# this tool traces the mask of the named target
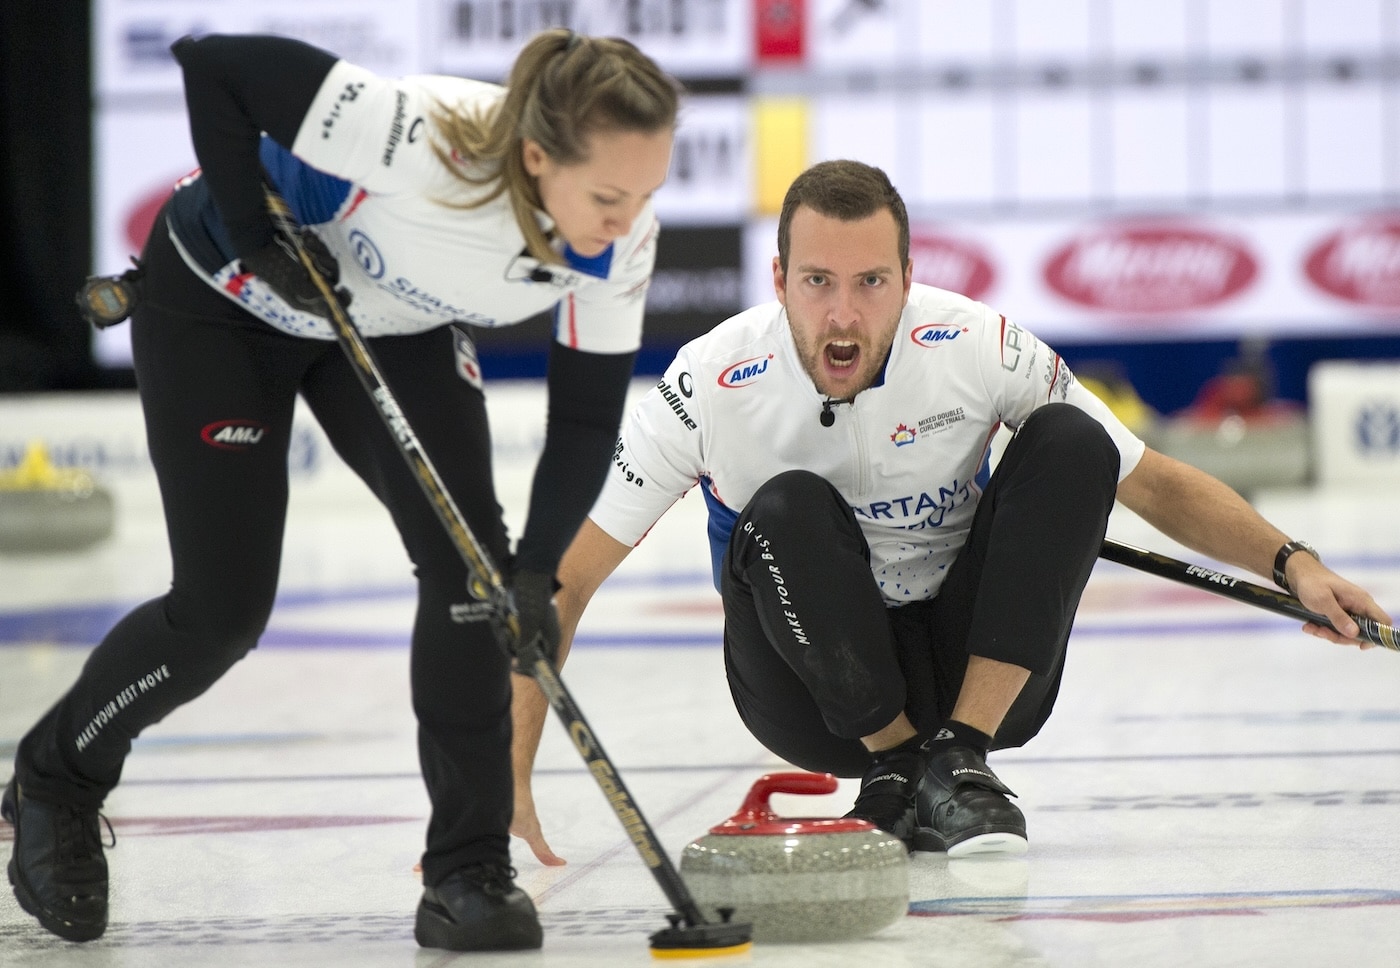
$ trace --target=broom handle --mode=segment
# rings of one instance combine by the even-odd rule
[[[1307,608],[1294,596],[1216,571],[1105,538],[1100,554],[1102,558],[1287,616],[1335,630],[1328,618]],[[1350,617],[1357,623],[1361,639],[1394,651],[1400,651],[1400,634],[1396,628],[1353,613]]]

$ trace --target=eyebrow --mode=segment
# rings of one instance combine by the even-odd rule
[[[602,184],[594,187],[594,192],[612,192],[624,197],[635,197],[637,194],[620,187],[608,184]],[[645,193],[641,193],[641,197],[645,197],[653,195],[662,186],[658,186]]]
[[[815,273],[833,276],[838,274],[831,270],[811,263],[804,263],[796,266],[796,272],[801,273]],[[860,270],[852,274],[852,276],[883,275],[892,275],[895,269],[885,266],[878,266]]]

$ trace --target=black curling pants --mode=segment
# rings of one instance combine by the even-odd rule
[[[1029,668],[1031,676],[994,738],[993,748],[1021,746],[1036,734],[1051,713],[1058,690],[1075,611],[1102,544],[1116,492],[1119,454],[1105,430],[1087,414],[1065,403],[1037,409],[1014,436],[980,500],[968,539],[934,599],[887,609],[872,575],[867,545],[853,512],[833,486],[810,471],[787,471],[760,487],[739,517],[721,569],[726,670],[737,711],[750,730],[771,752],[804,769],[850,777],[863,775],[871,760],[860,739],[888,725],[903,711],[921,733],[931,733],[950,717],[971,654]]]
[[[467,605],[465,566],[337,343],[288,336],[255,319],[188,272],[165,232],[162,219],[147,246],[145,299],[132,318],[133,353],[150,452],[157,473],[174,565],[170,591],[125,615],[91,653],[76,683],[21,741],[16,773],[30,797],[98,806],[118,782],[125,758],[140,731],[204,692],[257,644],[271,613],[277,584],[288,494],[288,441],[297,393],[305,398],[337,451],[388,508],[414,567],[419,592],[411,655],[412,700],[418,721],[420,763],[433,807],[423,861],[425,883],[434,884],[460,865],[508,858],[513,795],[509,750],[511,731],[509,665],[481,609]],[[496,561],[504,562],[508,547],[491,476],[489,432],[483,394],[456,374],[453,329],[444,327],[421,334],[370,339],[387,381],[469,525]],[[352,708],[363,698],[347,692],[337,701]],[[254,723],[261,713],[250,706],[243,713]]]

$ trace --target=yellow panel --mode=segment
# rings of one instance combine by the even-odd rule
[[[784,195],[793,180],[807,165],[808,101],[800,98],[759,98],[754,101],[754,142],[755,200],[758,214],[775,215],[779,213]]]

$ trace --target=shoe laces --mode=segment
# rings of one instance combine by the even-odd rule
[[[60,866],[70,869],[76,874],[100,874],[104,847],[114,847],[116,842],[114,830],[106,817],[98,811],[71,805],[61,805],[56,808],[55,821],[55,855]],[[101,834],[101,825],[105,826],[111,841],[104,843]]]
[[[515,890],[514,879],[517,875],[516,869],[507,864],[482,863],[464,868],[461,873],[464,878],[478,885],[487,896],[504,897]]]

